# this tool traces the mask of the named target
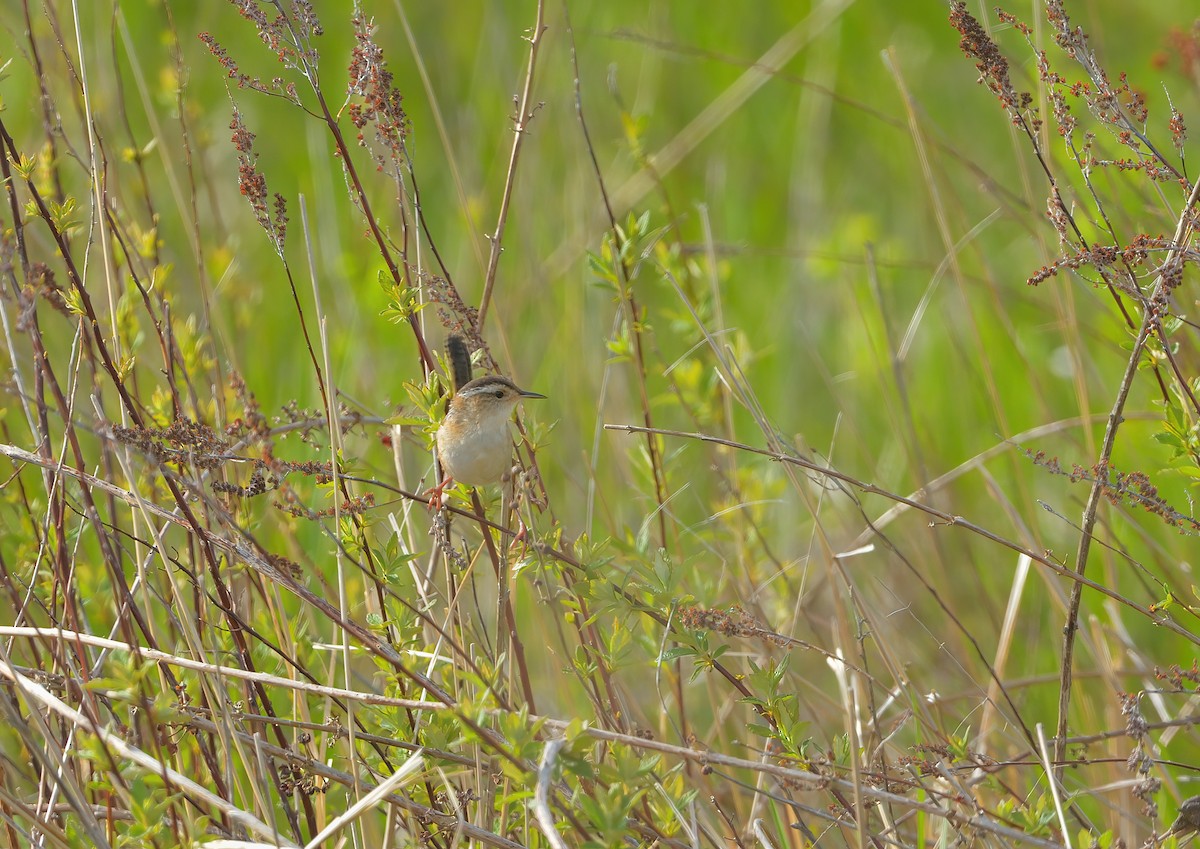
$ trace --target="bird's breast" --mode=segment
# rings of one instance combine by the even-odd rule
[[[437,435],[438,455],[445,472],[455,480],[471,486],[482,486],[498,482],[512,467],[512,441],[506,420],[501,427],[490,427],[480,428],[469,434],[451,433],[458,428],[440,428]]]

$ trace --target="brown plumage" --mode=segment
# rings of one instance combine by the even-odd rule
[[[523,390],[503,376],[489,375],[468,382],[458,390],[451,400],[448,412],[436,434],[439,459],[446,477],[473,486],[482,486],[499,482],[512,467],[512,439],[508,425],[517,404],[525,398],[545,398],[540,394]]]

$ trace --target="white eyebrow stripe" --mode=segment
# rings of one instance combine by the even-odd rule
[[[497,378],[489,380],[473,387],[461,389],[459,394],[465,396],[473,396],[483,394],[492,393],[497,389],[510,388],[515,389],[515,387],[506,380]]]

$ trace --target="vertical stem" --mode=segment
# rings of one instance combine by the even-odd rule
[[[496,228],[490,236],[490,251],[478,315],[476,329],[481,334],[488,313],[495,281],[508,212],[512,196],[517,164],[524,135],[533,114],[531,103],[534,75],[539,47],[544,29],[544,0],[538,0],[535,25],[529,38],[530,49],[526,75],[515,121],[514,136],[506,179]]]
[[[1148,296],[1144,298],[1141,325],[1115,400],[1107,421],[1105,433],[1081,527],[1081,536],[1074,567],[1075,574],[1080,577],[1084,575],[1099,506],[1108,478],[1108,465],[1115,442],[1116,433],[1123,419],[1123,410],[1147,340],[1158,319],[1156,303],[1162,295],[1164,280],[1161,270]],[[1060,781],[1065,757],[1075,641],[1083,584],[1076,580],[1072,587],[1064,633],[1058,706],[1058,718],[1054,748],[1055,780]],[[1160,269],[1171,267],[1184,248],[1184,240],[1190,236],[1190,211],[1200,197],[1200,179],[1194,185],[1179,219],[1170,250]],[[1170,342],[1164,338],[1162,342],[1165,348]]]

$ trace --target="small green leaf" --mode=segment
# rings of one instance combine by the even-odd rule
[[[1163,431],[1153,434],[1152,438],[1161,444],[1176,448],[1180,450],[1184,450],[1186,446],[1182,439],[1174,433]]]

